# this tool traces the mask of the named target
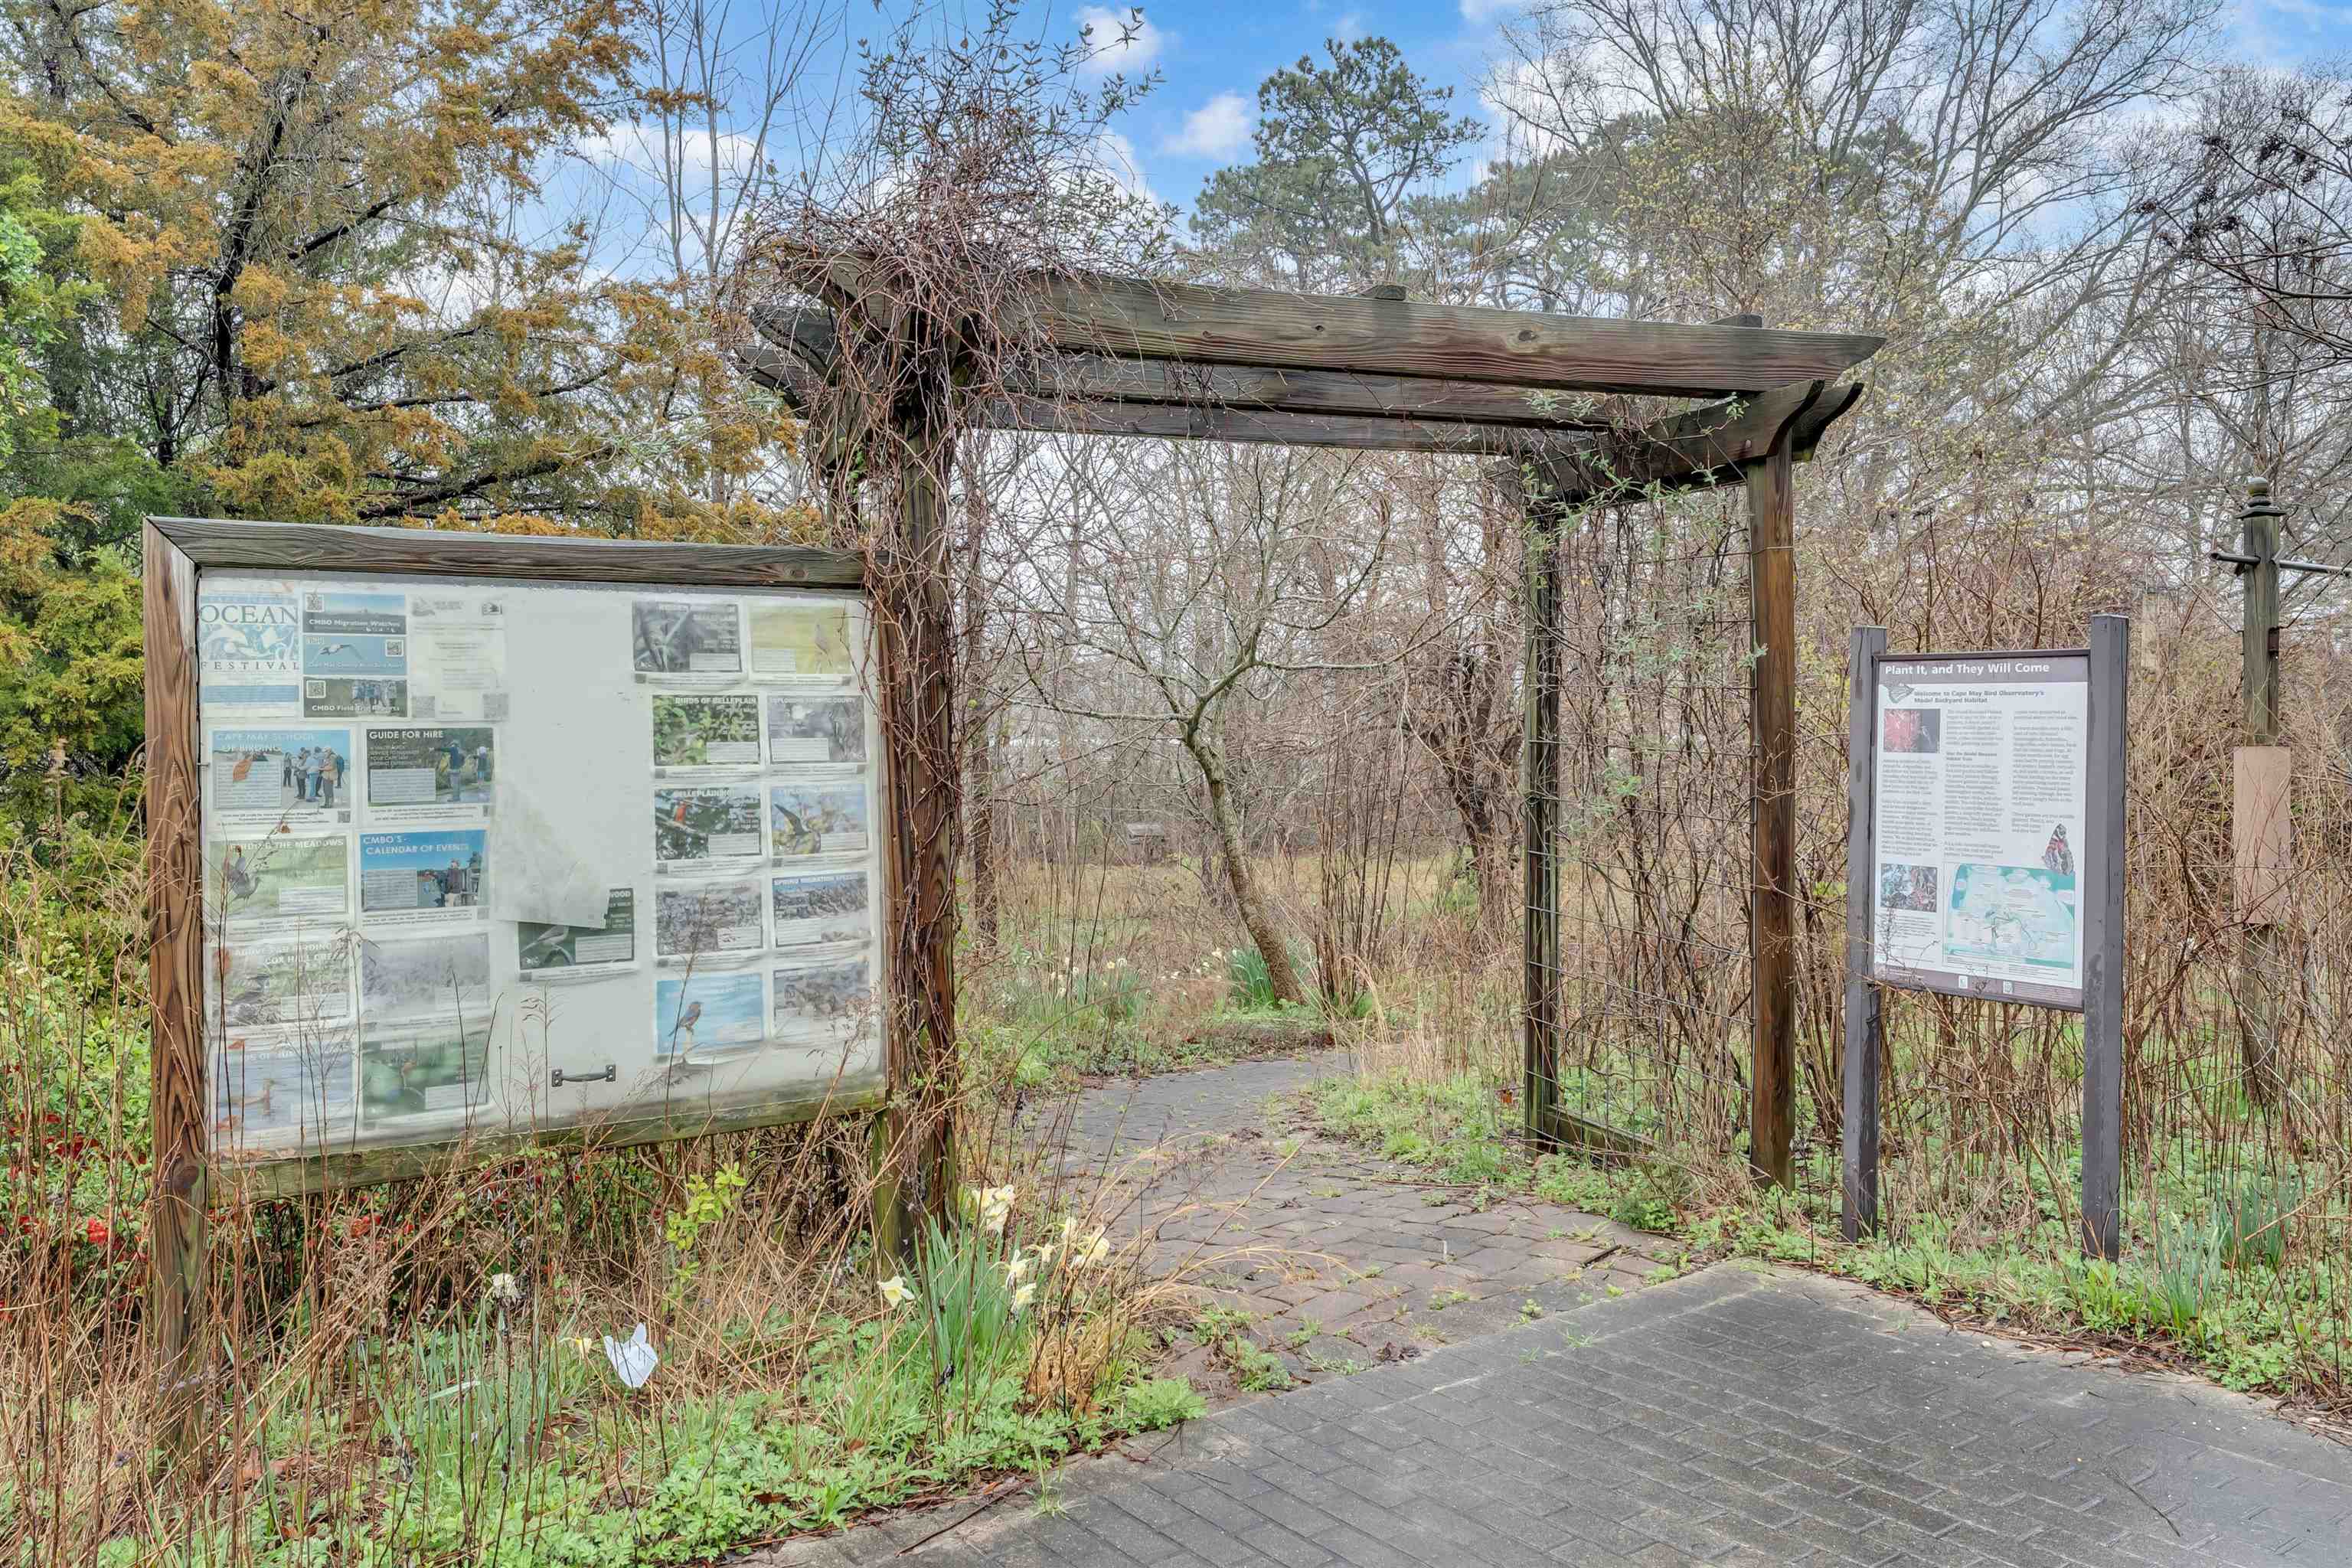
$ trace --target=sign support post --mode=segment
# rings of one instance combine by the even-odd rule
[[[1850,735],[1848,879],[1842,1129],[1843,1182],[1843,1229],[1849,1243],[1877,1232],[1879,1225],[1881,1000],[1870,963],[1874,836],[1872,816],[1875,784],[1875,689],[1877,659],[1888,644],[1885,628],[1854,627],[1850,654]]]
[[[2082,1181],[2084,1253],[2111,1261],[2120,1255],[2122,1175],[2123,984],[2125,959],[2125,770],[2126,763],[2129,620],[2122,616],[2092,616],[2087,749],[2087,816],[2082,890],[2084,1088]]]

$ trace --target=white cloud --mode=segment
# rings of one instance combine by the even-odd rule
[[[1465,20],[1474,24],[1482,24],[1525,10],[1531,0],[1459,0],[1459,9]]]
[[[1365,36],[1366,30],[1361,13],[1356,10],[1349,10],[1333,22],[1329,30],[1331,36],[1343,43],[1354,41]]]
[[[1216,159],[1230,157],[1249,142],[1255,119],[1249,101],[1237,92],[1226,91],[1216,94],[1204,104],[1186,115],[1181,131],[1162,141],[1162,152]]]
[[[627,121],[581,142],[580,153],[591,163],[606,167],[623,167],[661,178],[675,165],[677,174],[689,185],[709,181],[715,166],[724,184],[732,184],[757,174],[757,143],[752,138],[722,132],[714,138],[699,132],[691,132],[676,144],[666,144],[659,126]]]
[[[1143,171],[1140,158],[1129,138],[1118,132],[1106,130],[1097,137],[1092,151],[1093,171],[1107,177],[1129,195],[1155,204],[1159,201]]]
[[[1107,75],[1114,71],[1137,72],[1148,67],[1160,53],[1166,37],[1150,22],[1126,7],[1115,11],[1103,5],[1088,5],[1079,8],[1076,18],[1086,37],[1089,54],[1081,70],[1089,75]]]

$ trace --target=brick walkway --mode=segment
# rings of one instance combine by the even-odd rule
[[[1353,1070],[1344,1053],[1318,1059],[1255,1062],[1096,1089],[1079,1099],[1066,1141],[1072,1161],[1118,1170],[1125,1227],[1150,1226],[1160,1239],[1154,1266],[1202,1287],[1208,1300],[1251,1315],[1250,1333],[1303,1383],[1350,1373],[1639,1288],[1661,1273],[1660,1239],[1560,1205],[1416,1182],[1412,1173],[1295,1126],[1284,1104],[1319,1075]],[[1234,1392],[1209,1352],[1198,1349],[1172,1365],[1218,1399]]]
[[[1729,1263],[1660,1284],[1647,1238],[1550,1205],[1513,1200],[1477,1210],[1464,1193],[1397,1184],[1395,1171],[1269,1120],[1268,1100],[1312,1081],[1318,1064],[1275,1062],[1165,1078],[1085,1097],[1066,1142],[1074,1160],[1148,1155],[1126,1173],[1133,1222],[1160,1224],[1161,1257],[1259,1316],[1253,1327],[1314,1387],[1227,1404],[1205,1420],[1064,1469],[1042,1506],[1025,1487],[756,1554],[762,1568],[845,1568],[901,1559],[1014,1568],[1555,1568],[1573,1564],[1986,1568],[2334,1568],[2352,1562],[2352,1453],[2267,1414],[2257,1403],[2189,1380],[2137,1375],[1947,1326],[1931,1315],[1845,1282]]]
[[[765,1561],[805,1568],[882,1563],[928,1536],[912,1559],[1025,1568],[1384,1568],[1840,1564],[2121,1568],[2328,1568],[2352,1560],[2352,1455],[2225,1393],[2184,1380],[2129,1374],[1948,1328],[1932,1316],[1840,1281],[1722,1265],[1685,1279],[1311,1389],[1223,1411],[1160,1443],[1143,1467],[1117,1458],[1073,1467],[1056,1486],[1059,1511],[1040,1510],[1025,1493],[935,1536],[961,1515],[953,1507],[785,1550]]]

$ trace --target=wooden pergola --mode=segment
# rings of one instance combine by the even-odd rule
[[[1321,296],[1089,276],[1038,279],[1020,289],[1022,342],[1037,350],[951,421],[938,408],[895,406],[890,416],[913,448],[937,454],[938,432],[961,426],[1507,458],[1528,510],[1527,715],[1523,777],[1526,1112],[1530,1134],[1545,1142],[1608,1142],[1611,1132],[1563,1111],[1554,1090],[1561,1038],[1559,895],[1551,847],[1559,819],[1555,778],[1559,743],[1559,595],[1554,544],[1573,509],[1600,499],[1742,482],[1748,504],[1752,632],[1751,1161],[1760,1177],[1789,1184],[1793,1115],[1795,642],[1792,469],[1862,394],[1861,384],[1835,382],[1881,346],[1879,336],[1767,329],[1753,316],[1703,325],[1586,318],[1415,301],[1391,285],[1357,296]],[[871,331],[891,308],[866,309],[859,263],[830,261],[823,304],[763,314],[745,367],[800,407],[817,407],[839,362],[842,331]],[[894,919],[951,943],[952,836],[932,834],[892,871]],[[940,487],[919,480],[900,499],[898,547],[908,559],[945,561]],[[1630,429],[1591,414],[1591,398],[1631,395],[1709,399],[1707,405]],[[940,794],[893,757],[893,801],[900,805]],[[894,1085],[918,1065],[896,1005],[889,1055]],[[938,987],[945,952],[921,953],[922,981],[894,965],[894,1003],[913,982]],[[945,739],[951,717],[946,701],[919,701],[913,709]],[[884,669],[885,690],[917,690]]]

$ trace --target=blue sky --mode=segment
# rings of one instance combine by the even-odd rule
[[[1479,91],[1494,66],[1512,57],[1503,33],[1528,0],[1171,0],[1143,7],[1143,26],[1125,49],[1104,49],[1099,68],[1158,72],[1161,83],[1118,124],[1103,155],[1125,182],[1188,211],[1211,171],[1248,158],[1258,83],[1307,54],[1321,56],[1326,39],[1378,34],[1395,41],[1424,79],[1454,89],[1455,110],[1497,122]],[[855,83],[854,49],[861,37],[881,43],[914,5],[930,18],[979,16],[982,0],[759,0],[722,10],[726,70],[718,145],[690,139],[683,153],[688,205],[682,242],[689,258],[698,254],[694,216],[713,177],[740,197],[761,161],[792,167],[796,140],[805,150],[840,130]],[[662,154],[646,126],[623,122],[579,148],[581,159],[559,173],[544,212],[550,232],[577,216],[596,231],[593,245],[614,271],[667,270]],[[2222,32],[2226,55],[2243,63],[2284,67],[2352,56],[2352,0],[2228,0]],[[768,21],[787,30],[814,21],[799,73],[764,145],[755,140]],[[1122,8],[1096,0],[1032,0],[1018,25],[1024,35],[1076,41],[1081,26],[1094,22],[1097,47],[1115,41]]]
[[[1325,38],[1379,34],[1398,44],[1415,70],[1434,82],[1454,87],[1456,111],[1493,118],[1479,100],[1479,88],[1493,62],[1508,57],[1501,31],[1522,8],[1505,0],[1454,0],[1417,5],[1360,0],[1185,0],[1143,7],[1145,27],[1126,57],[1160,72],[1164,80],[1121,128],[1139,173],[1154,195],[1189,208],[1205,176],[1217,167],[1246,158],[1256,87],[1266,75],[1295,63],[1302,53],[1322,54]],[[2352,4],[2333,6],[2310,0],[2236,0],[2223,21],[2229,54],[2247,62],[2288,67],[2352,53]],[[1087,5],[1036,12],[1070,27],[1126,12],[1116,5]],[[1097,26],[1097,40],[1117,36],[1108,26]]]

